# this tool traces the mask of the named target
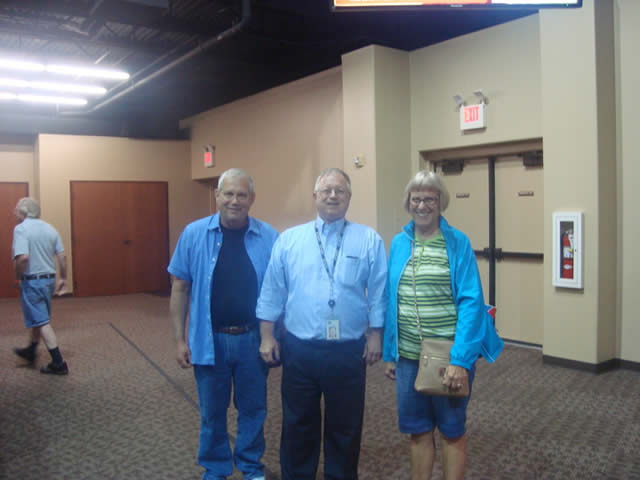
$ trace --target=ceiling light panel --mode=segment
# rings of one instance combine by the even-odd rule
[[[4,78],[0,77],[0,87],[12,87],[22,89],[42,90],[47,91],[70,93],[76,93],[92,95],[104,95],[108,91],[104,87],[93,85],[67,83],[63,83],[47,81],[35,81],[12,78]]]
[[[88,103],[86,99],[75,97],[51,96],[46,95],[28,94],[17,94],[6,92],[0,92],[0,100],[11,101],[20,101],[30,103],[41,103],[72,106],[84,106]]]
[[[25,71],[36,72],[43,72],[45,69],[44,65],[40,63],[27,61],[23,61],[11,59],[6,59],[0,58],[0,68],[4,69]]]
[[[84,66],[57,64],[50,64],[19,60],[8,58],[0,58],[0,69],[7,70],[15,70],[33,72],[47,72],[52,74],[61,75],[82,77],[97,78],[108,80],[120,81],[129,79],[130,75],[126,71],[111,69],[99,68],[91,66]]]
[[[77,76],[84,77],[99,78],[113,80],[126,80],[130,77],[127,72],[115,70],[94,68],[90,67],[67,66],[63,65],[52,64],[52,65],[45,65],[45,71],[56,74]]]

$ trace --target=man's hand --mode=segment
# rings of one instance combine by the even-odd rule
[[[381,329],[370,329],[367,335],[367,339],[364,352],[363,357],[368,365],[372,365],[376,363],[381,357]]]
[[[183,368],[189,368],[192,366],[190,358],[190,351],[185,341],[183,340],[177,340],[176,343],[176,359],[179,365]]]
[[[259,351],[263,361],[269,365],[273,365],[277,364],[280,360],[279,344],[278,343],[273,336],[263,336],[260,346]]]
[[[452,365],[448,365],[446,368],[442,383],[447,386],[450,390],[455,391],[460,389],[468,380],[468,373],[466,369],[460,366]]]
[[[173,327],[176,340],[176,359],[179,365],[183,368],[188,368],[191,366],[190,351],[187,344],[184,339],[185,337],[185,329],[191,283],[185,280],[172,276],[172,285],[170,303],[170,311],[169,316]]]
[[[386,377],[392,380],[396,380],[396,366],[395,362],[386,362],[385,364],[385,368],[384,373]]]
[[[56,283],[56,287],[55,290],[54,295],[62,295],[67,292],[66,291],[66,279],[62,278],[59,278]]]

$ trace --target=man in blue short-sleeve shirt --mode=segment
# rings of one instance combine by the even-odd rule
[[[315,480],[322,438],[324,434],[324,479],[329,480],[354,480],[358,478],[358,464],[364,409],[366,365],[375,363],[381,357],[381,334],[385,313],[386,256],[382,239],[372,228],[348,221],[345,217],[351,198],[350,178],[341,169],[331,168],[321,173],[316,182],[313,194],[318,215],[314,221],[288,229],[279,237],[274,247],[257,306],[257,316],[261,321],[262,342],[259,350],[266,363],[282,360],[282,399],[283,421],[280,452],[282,480]],[[273,334],[274,324],[284,314],[285,333],[278,344]],[[321,412],[321,397],[324,403],[324,418]]]
[[[50,324],[52,295],[63,293],[66,287],[67,266],[64,248],[60,236],[54,227],[39,218],[41,210],[38,202],[32,198],[26,197],[19,200],[14,211],[18,224],[14,229],[12,253],[16,278],[20,282],[21,302],[26,328],[30,329],[31,337],[30,345],[24,348],[15,348],[14,353],[34,366],[36,359],[37,347],[41,337],[48,349],[52,360],[48,365],[41,367],[40,372],[45,374],[68,375],[68,367],[59,350],[56,334]],[[56,259],[59,267],[59,276],[56,283]]]
[[[182,368],[193,366],[199,398],[201,421],[198,461],[204,468],[203,480],[223,479],[232,474],[234,464],[247,480],[264,480],[264,465],[260,462],[265,449],[263,425],[266,417],[266,381],[268,368],[259,355],[260,334],[255,312],[257,299],[277,233],[271,226],[247,215],[255,197],[253,181],[247,173],[239,169],[229,169],[220,176],[216,196],[219,213],[196,221],[187,226],[180,237],[168,268],[173,280],[170,304],[170,315],[176,340],[177,360]],[[227,430],[227,411],[232,390],[238,414],[237,439],[232,453]]]

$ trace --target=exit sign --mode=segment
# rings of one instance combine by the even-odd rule
[[[486,104],[482,103],[478,104],[461,106],[460,111],[460,127],[462,131],[474,129],[486,128],[487,124],[487,115]]]

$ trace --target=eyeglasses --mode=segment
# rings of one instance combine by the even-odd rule
[[[338,187],[334,187],[336,188],[324,188],[320,190],[318,190],[318,193],[323,197],[327,197],[331,196],[332,192],[334,192],[336,196],[340,196],[341,197],[346,195],[349,193],[348,190]]]
[[[410,197],[410,202],[412,206],[417,207],[422,203],[430,207],[434,206],[439,201],[439,197]]]

